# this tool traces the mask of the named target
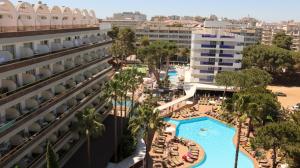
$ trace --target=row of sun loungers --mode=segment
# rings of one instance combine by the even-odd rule
[[[189,109],[185,108],[186,109],[183,109],[179,112],[174,113],[171,117],[174,118],[181,118],[179,117],[185,118],[196,117],[200,115],[196,112],[198,111],[193,109],[194,108]]]

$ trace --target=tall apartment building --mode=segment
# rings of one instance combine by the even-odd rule
[[[197,83],[214,84],[216,74],[223,71],[232,71],[239,70],[241,67],[242,53],[243,49],[244,37],[236,34],[228,33],[224,30],[220,29],[204,29],[202,30],[193,31],[192,35],[191,56],[190,67],[191,77],[190,81]]]
[[[107,35],[109,25],[99,25],[93,11],[74,9],[54,6],[50,8],[46,5],[41,3],[34,5],[21,1],[15,6],[7,0],[0,0],[0,7],[0,121],[0,168],[10,168],[16,165],[22,168],[30,167],[35,168],[44,167],[46,160],[45,154],[47,142],[51,142],[59,158],[61,168],[83,143],[85,139],[78,133],[71,130],[78,121],[75,115],[86,108],[93,108],[104,117],[110,112],[111,105],[102,95],[103,86],[113,73],[112,68],[108,63],[111,58],[108,53],[112,41]]]
[[[193,29],[194,31],[196,23],[190,26],[184,26],[186,25],[178,26],[166,25],[166,23],[156,22],[147,22],[136,27],[136,37],[139,38],[144,37],[144,36],[148,37],[150,41],[155,41],[159,40],[166,41],[175,42],[178,46],[180,48],[190,48],[191,44],[191,37],[192,31]]]
[[[257,44],[261,42],[262,34],[263,29],[261,28],[256,27],[242,24],[233,24],[227,21],[205,21],[204,24],[204,28],[222,29],[223,30],[226,32],[235,34],[239,35],[244,36],[244,46],[247,46]]]

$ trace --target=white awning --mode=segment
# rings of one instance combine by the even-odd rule
[[[32,153],[37,154],[42,154],[44,150],[43,149],[41,146],[38,146],[32,150]]]
[[[40,71],[40,75],[44,78],[50,77],[52,74],[51,70],[46,68],[41,68]]]
[[[35,82],[36,80],[35,76],[31,74],[22,74],[23,82],[24,86],[25,85]]]
[[[55,120],[55,118],[54,114],[50,112],[51,113],[46,114],[44,118],[47,122],[50,122]]]
[[[74,80],[72,79],[70,79],[66,81],[66,85],[68,85],[70,87],[74,87],[76,84]]]
[[[85,94],[83,93],[78,93],[80,94],[76,95],[76,99],[81,100],[85,98]]]
[[[41,94],[42,98],[45,100],[49,100],[54,97],[53,93],[50,91],[43,91]]]
[[[38,108],[39,107],[39,103],[34,99],[28,99],[26,100],[25,101],[25,105],[28,110],[34,110]]]
[[[57,140],[58,139],[56,135],[54,134],[52,134],[49,138],[49,140],[53,143],[55,143]]]
[[[63,71],[64,71],[64,66],[60,64],[54,64],[53,67],[53,73],[59,73]]]
[[[20,112],[15,108],[11,107],[13,108],[9,108],[5,110],[6,114],[6,119],[8,120],[12,120],[18,118],[20,116]]]
[[[77,100],[75,98],[71,98],[71,99],[67,101],[67,105],[71,107],[76,105],[77,104]]]
[[[28,130],[32,132],[37,132],[41,130],[41,126],[37,123],[34,123],[30,126],[29,126]]]
[[[56,94],[59,94],[65,91],[67,89],[62,85],[57,85],[57,87],[56,85],[54,89]]]
[[[12,146],[17,146],[23,143],[24,141],[23,137],[21,135],[18,134],[14,135],[12,138],[11,136],[10,142]]]
[[[7,88],[8,91],[12,91],[16,90],[17,87],[16,83],[12,80],[10,80],[2,79],[2,86],[3,88]]]

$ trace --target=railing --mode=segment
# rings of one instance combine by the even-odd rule
[[[13,125],[14,124],[16,120],[11,120],[11,121],[4,123],[0,125],[0,134],[2,132]]]
[[[219,37],[224,38],[235,38],[235,36],[226,35],[222,35]]]
[[[219,56],[220,57],[233,58],[234,56],[234,54],[228,54],[220,53]]]
[[[40,105],[38,109],[33,112],[24,114],[24,115],[16,119],[16,121],[11,127],[7,128],[1,132],[0,133],[0,137],[2,137],[12,131],[13,131],[19,127],[20,127],[30,120],[35,118],[35,117],[39,115],[53,106],[62,100],[71,95],[82,88],[86,86],[97,79],[102,76],[107,72],[111,70],[111,68],[109,68],[107,69],[102,71],[96,76],[91,79],[90,79],[71,88],[62,94],[60,94],[49,100],[41,104]]]
[[[200,65],[215,65],[215,62],[200,62]]]
[[[84,99],[84,101],[69,109],[65,112],[58,116],[57,119],[51,122],[41,130],[33,135],[26,141],[22,144],[15,148],[7,154],[4,157],[0,158],[0,167],[3,167],[13,160],[13,159],[21,153],[25,151],[26,151],[26,149],[35,143],[42,138],[44,138],[50,131],[51,130],[58,126],[59,124],[64,122],[66,120],[74,113],[79,109],[85,104],[91,100],[92,98],[98,94],[98,91],[101,91],[101,88],[89,95]]]
[[[236,46],[228,45],[220,45],[220,48],[229,49],[234,49],[235,47]]]
[[[204,48],[216,48],[216,45],[206,44],[202,44],[201,47]]]
[[[204,82],[213,82],[213,79],[201,78],[199,79],[201,83],[201,81]]]
[[[13,60],[0,64],[0,73],[8,71],[14,69],[20,68],[37,63],[38,63],[52,59],[58,58],[63,56],[68,55],[85,50],[86,50],[98,47],[103,45],[108,44],[112,42],[112,40],[110,40],[108,41],[100,42],[92,44],[86,44],[82,46],[70,48],[52,52],[50,53],[35,55],[33,57],[29,57],[18,59]]]
[[[201,56],[210,56],[215,57],[217,55],[214,53],[201,53]]]
[[[217,38],[217,35],[207,34],[202,34],[202,38]]]
[[[233,66],[233,63],[229,63],[219,62],[218,65],[225,66]]]
[[[208,73],[213,74],[214,72],[214,70],[200,70],[200,73]]]
[[[15,99],[24,95],[30,92],[32,92],[36,90],[36,89],[50,84],[51,83],[61,79],[74,73],[84,69],[96,63],[102,62],[109,59],[106,57],[102,58],[100,58],[90,61],[89,63],[77,66],[71,69],[69,69],[60,73],[55,74],[49,77],[35,82],[19,88],[13,91],[7,92],[3,94],[0,95],[0,105],[1,105]]]

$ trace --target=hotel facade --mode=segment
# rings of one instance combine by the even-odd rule
[[[111,28],[109,24],[99,24],[94,11],[76,9],[54,6],[50,8],[45,4],[39,3],[34,5],[21,1],[15,6],[7,0],[0,0],[0,118],[0,167],[9,168],[17,165],[22,168],[32,167],[36,168],[44,166],[46,162],[45,155],[47,142],[51,142],[54,150],[58,155],[60,167],[64,165],[84,142],[85,140],[78,132],[72,131],[77,121],[76,114],[87,108],[93,108],[105,118],[111,110],[111,103],[103,95],[103,86],[113,74],[112,67],[107,63],[112,59],[108,52],[112,41],[107,35],[107,31]]]
[[[236,34],[228,33],[221,29],[203,29],[201,30],[193,31],[192,35],[191,44],[191,56],[190,67],[191,77],[190,82],[194,83],[213,84],[215,83],[215,78],[216,74],[225,71],[233,71],[241,69],[242,51],[243,51],[244,37]]]

